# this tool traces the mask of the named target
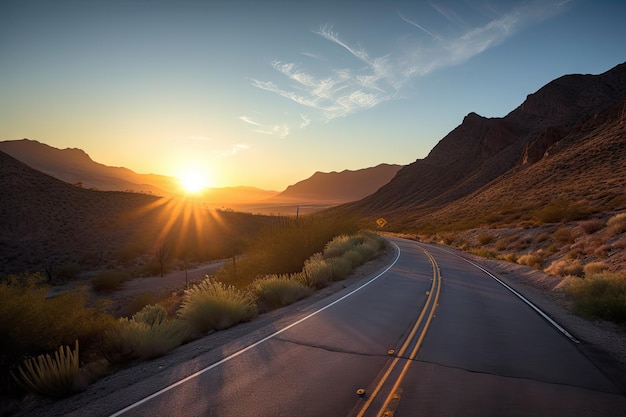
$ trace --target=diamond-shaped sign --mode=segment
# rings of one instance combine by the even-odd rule
[[[376,222],[379,228],[383,228],[388,222],[383,218],[380,218],[376,220]]]

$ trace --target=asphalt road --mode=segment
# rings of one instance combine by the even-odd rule
[[[127,387],[127,395],[120,394],[114,415],[133,416],[419,416],[599,416],[626,415],[626,396],[582,352],[578,344],[481,269],[445,249],[400,239],[391,239],[401,249],[392,266],[310,307],[289,325],[269,326],[228,346],[212,351],[199,369],[196,361],[170,369],[156,381],[142,381],[141,386]]]

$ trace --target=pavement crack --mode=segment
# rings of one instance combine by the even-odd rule
[[[375,354],[376,353],[361,352],[350,350],[342,349],[331,346],[319,344],[305,343],[293,340],[277,337],[273,340],[281,341],[287,343],[311,348],[323,350],[328,352],[361,356],[370,357],[389,357],[389,355],[385,353]]]

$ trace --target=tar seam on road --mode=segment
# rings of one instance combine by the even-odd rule
[[[562,334],[576,344],[580,343],[575,337],[530,301],[525,297],[493,274],[483,267],[451,251],[442,248],[440,249],[451,254],[461,259],[482,271],[500,284],[516,296],[535,311],[537,313],[553,327]]]
[[[110,415],[109,417],[117,417],[178,386],[222,364],[271,339],[327,309],[351,296],[378,279],[391,269],[396,263],[400,256],[400,250],[398,246],[392,242],[397,251],[396,257],[390,265],[377,275],[365,283],[340,298],[287,326],[236,352],[223,359],[188,376],[124,408]]]

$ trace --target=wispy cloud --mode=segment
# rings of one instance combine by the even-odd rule
[[[460,35],[446,36],[427,28],[414,19],[398,13],[399,19],[429,36],[429,42],[416,42],[401,51],[381,56],[371,56],[364,48],[351,45],[329,26],[322,26],[315,34],[339,47],[356,60],[355,64],[348,67],[330,69],[325,75],[320,75],[298,63],[275,60],[270,64],[284,78],[279,82],[250,79],[254,87],[276,94],[314,111],[326,121],[371,108],[402,95],[402,91],[407,82],[442,68],[458,65],[503,42],[526,25],[553,16],[561,11],[568,0],[559,2],[535,2],[498,16],[482,26],[468,28],[467,23],[451,9],[433,5],[436,11],[457,26],[462,26]],[[287,136],[289,132],[287,125],[276,125],[271,128],[257,129],[259,133]],[[300,128],[308,126],[312,118],[304,116]],[[319,59],[319,54],[302,53],[310,58]],[[256,124],[249,118],[242,117],[243,122]]]
[[[416,27],[422,31],[429,35],[434,39],[437,40],[442,38],[437,34],[426,29],[422,26],[415,22],[403,16],[402,14],[398,13],[398,15],[402,20],[411,25]]]
[[[302,114],[301,117],[302,121],[300,125],[301,130],[302,129],[307,127],[311,122],[311,118],[308,116],[304,114]]]
[[[247,116],[240,116],[239,119],[246,123],[251,125],[258,126],[261,124],[254,121],[254,120]]]

